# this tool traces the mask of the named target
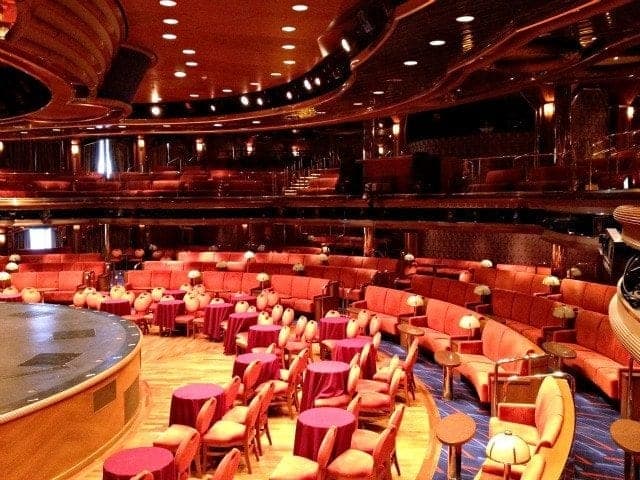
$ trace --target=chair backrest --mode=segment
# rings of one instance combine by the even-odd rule
[[[259,377],[262,366],[262,362],[255,360],[250,362],[244,371],[242,383],[244,384],[245,392],[248,390],[251,391],[255,387]]]
[[[235,313],[242,313],[247,312],[248,308],[249,308],[249,304],[247,301],[243,300],[242,301],[238,301],[235,305],[234,310]]]
[[[275,386],[273,382],[269,382],[268,387],[261,390],[262,395],[258,418],[258,422],[262,425],[266,422],[268,414],[268,409],[273,399],[275,392]]]
[[[271,316],[273,319],[274,323],[278,323],[281,319],[283,315],[284,311],[284,307],[280,304],[275,304],[272,309]]]
[[[346,409],[348,411],[353,414],[356,420],[356,424],[357,426],[361,406],[362,398],[361,394],[357,393],[352,399],[349,403]]]
[[[346,328],[346,337],[349,338],[353,338],[357,336],[360,330],[360,325],[359,325],[357,320],[353,319],[352,319],[348,321]]]
[[[196,418],[195,429],[202,435],[208,430],[216,411],[217,404],[217,400],[214,396],[205,402],[200,409]]]
[[[259,313],[257,320],[257,324],[260,325],[273,325],[274,321],[272,317],[270,316],[268,312],[264,311],[263,311]]]
[[[370,319],[369,324],[369,335],[373,336],[380,331],[381,325],[381,320],[377,315],[373,315]]]
[[[300,376],[306,367],[305,361],[302,357],[296,356],[291,362],[289,370],[288,383],[290,388],[295,388],[300,381]]]
[[[336,425],[332,426],[326,431],[318,451],[317,461],[320,472],[324,472],[329,462],[332,453],[334,448],[336,438],[337,430]]]
[[[240,387],[242,383],[242,379],[236,375],[232,379],[227,385],[225,392],[225,411],[229,410],[234,404],[237,397],[239,393]]]
[[[189,476],[189,467],[199,449],[200,441],[200,435],[197,430],[190,427],[186,427],[189,428],[189,436],[184,438],[180,443],[176,451],[174,458],[174,463],[176,474],[176,478],[179,480],[186,480]]]
[[[371,343],[366,343],[368,344],[365,344],[361,351],[360,356],[359,365],[362,371],[364,369],[367,364],[369,357],[370,356],[372,351],[372,347]]]
[[[372,345],[376,350],[377,351],[379,349],[381,341],[381,332],[379,331],[375,333],[372,338]]]
[[[262,311],[267,307],[268,303],[268,295],[267,293],[263,291],[263,292],[259,293],[256,298],[256,305],[258,310]]]
[[[300,338],[302,337],[308,321],[306,316],[302,315],[301,315],[296,323],[295,330],[295,337],[299,339]]]
[[[358,381],[361,375],[361,371],[360,367],[356,365],[350,368],[347,384],[347,393],[351,395],[355,394]]]
[[[367,310],[359,310],[357,318],[357,322],[362,332],[365,332],[369,323],[371,315],[370,314]]]
[[[278,293],[274,292],[275,291],[271,291],[269,292],[268,293],[268,306],[272,307],[279,303],[280,298]]]
[[[254,305],[249,305],[248,309],[247,307],[247,312],[257,312],[257,307]]]
[[[304,330],[304,335],[303,333],[304,338],[307,342],[311,342],[317,336],[318,328],[317,322],[315,320],[311,320],[307,322],[307,323]]]
[[[390,404],[395,405],[395,398],[399,388],[400,383],[403,377],[403,370],[400,368],[396,368],[392,374],[388,392],[390,399]]]
[[[225,455],[216,468],[214,474],[210,478],[210,480],[231,480],[238,469],[238,467],[241,457],[240,449],[234,448]]]
[[[270,354],[274,354],[276,351],[276,343],[272,343],[268,345],[264,351],[264,353]]]
[[[341,316],[340,312],[332,309],[332,310],[327,311],[324,315],[325,318],[337,317]]]
[[[407,357],[406,355],[404,370],[408,371],[412,370],[417,360],[419,348],[419,341],[417,337],[415,337],[412,342],[408,350]]]
[[[254,397],[251,401],[248,406],[247,413],[244,423],[246,431],[253,430],[259,415],[260,411],[261,403],[264,396],[264,392],[262,391]],[[251,432],[246,432],[245,435],[251,435]]]
[[[281,329],[278,336],[277,346],[281,348],[284,348],[289,338],[290,334],[290,326],[286,325],[281,328]]]
[[[282,325],[288,326],[292,323],[295,317],[295,312],[293,308],[289,307],[287,307],[284,311],[281,320]]]
[[[395,428],[393,425],[385,429],[380,436],[373,452],[373,465],[383,465],[388,462],[395,445],[395,436],[394,432]]]
[[[398,405],[390,417],[389,421],[388,426],[395,426],[396,430],[395,434],[397,435],[402,421],[405,409],[405,405]]]
[[[130,480],[154,480],[154,477],[153,473],[147,470],[143,470],[145,471],[142,471],[130,478]]]
[[[350,367],[356,366],[357,364],[359,367],[360,363],[361,352],[357,352],[352,358],[349,363]]]
[[[217,297],[215,297],[211,299],[210,303],[212,304],[225,303],[225,300],[223,298]]]

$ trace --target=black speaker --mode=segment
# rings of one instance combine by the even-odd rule
[[[416,192],[421,193],[441,193],[441,158],[436,155],[421,152],[413,154],[413,173],[416,180]]]
[[[155,61],[155,56],[147,52],[129,47],[125,46],[121,46],[114,57],[110,67],[104,78],[103,82],[98,93],[100,97],[121,101],[127,103],[131,103],[142,79],[149,68]]]

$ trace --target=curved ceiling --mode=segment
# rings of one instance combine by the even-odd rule
[[[112,132],[122,134],[153,132],[208,132],[295,127],[351,121],[449,106],[520,90],[548,88],[548,84],[618,82],[635,95],[640,68],[640,2],[629,0],[481,0],[443,1],[426,0],[361,2],[357,0],[265,0],[247,3],[216,0],[120,0],[98,0],[61,6],[56,0],[26,0],[18,4],[18,19],[4,41],[0,40],[0,62],[17,68],[42,81],[52,92],[51,101],[40,110],[0,122],[1,139],[48,137],[54,127],[66,135],[93,135],[96,124],[103,127],[98,133]],[[341,39],[348,34],[365,35],[375,23],[365,6],[378,3],[393,16],[378,37],[349,56],[351,71],[333,88],[283,104],[273,103],[243,111],[194,109],[198,102],[220,100],[287,87],[320,65],[327,54],[341,47]],[[142,52],[143,62],[126,62],[120,79],[129,79],[129,97],[103,94],[108,73],[124,49]],[[139,113],[154,102],[186,105],[183,109],[164,109],[160,115]],[[305,3],[308,9],[296,12],[292,6]]]

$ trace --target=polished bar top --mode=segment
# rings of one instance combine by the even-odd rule
[[[100,380],[123,360],[139,349],[141,338],[139,329],[132,323],[117,316],[89,310],[58,305],[38,304],[0,303],[0,313],[2,333],[0,343],[0,382],[3,387],[0,391],[0,423],[7,421],[38,407],[44,402],[57,401],[79,386],[85,387]]]

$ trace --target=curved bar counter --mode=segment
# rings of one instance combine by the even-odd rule
[[[3,331],[0,358],[0,375],[3,387],[0,393],[0,475],[6,479],[49,479],[62,478],[80,468],[112,443],[136,415],[139,404],[139,380],[141,353],[141,335],[135,325],[114,315],[56,305],[40,304],[0,304]]]

